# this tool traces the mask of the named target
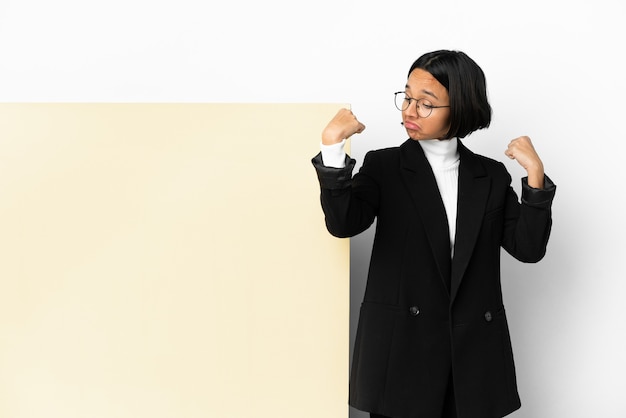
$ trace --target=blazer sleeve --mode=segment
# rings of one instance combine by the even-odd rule
[[[505,227],[502,247],[510,254],[517,259],[524,262],[539,262],[545,255],[552,225],[552,204],[556,190],[556,186],[550,178],[546,175],[543,189],[534,189],[528,185],[526,177],[522,179],[522,188],[521,205],[517,200],[515,193],[511,191],[505,217]],[[510,210],[514,205],[518,210]]]
[[[379,191],[377,182],[372,174],[376,172],[371,151],[365,157],[363,165],[356,175],[352,176],[356,161],[346,155],[346,163],[344,168],[324,167],[320,152],[311,160],[316,171],[321,191],[320,196],[322,209],[325,215],[325,221],[328,231],[334,236],[342,238],[354,236],[368,229],[374,221],[377,211]]]

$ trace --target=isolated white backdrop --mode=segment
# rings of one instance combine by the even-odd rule
[[[124,0],[93,1],[77,0],[0,0],[0,102],[351,102],[353,110],[368,128],[352,140],[352,154],[360,163],[367,150],[400,144],[406,137],[392,102],[392,93],[403,88],[409,65],[422,53],[439,48],[464,50],[479,63],[487,75],[489,94],[495,114],[490,128],[467,137],[464,143],[477,152],[505,161],[518,191],[522,169],[501,154],[509,140],[522,134],[531,136],[548,172],[557,185],[553,233],[546,258],[537,265],[521,265],[504,254],[503,278],[523,407],[512,415],[517,418],[625,418],[626,328],[624,256],[626,257],[622,159],[626,152],[624,126],[626,87],[623,57],[624,51],[626,4],[618,0],[576,1],[408,1],[360,2],[353,0],[288,1]],[[372,235],[369,231],[352,240],[352,309],[354,322],[362,294]],[[352,418],[367,416],[352,409]]]

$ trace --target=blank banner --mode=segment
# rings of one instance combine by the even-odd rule
[[[325,229],[316,174],[309,160],[319,151],[320,132],[341,104],[0,104],[0,416],[10,418],[246,418],[258,417],[345,418],[348,414],[349,274],[349,241],[331,237]]]

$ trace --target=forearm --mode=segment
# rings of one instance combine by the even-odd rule
[[[375,219],[377,195],[377,187],[370,181],[368,176],[359,175],[355,176],[356,182],[359,186],[353,187],[352,174],[356,161],[346,156],[344,168],[337,168],[327,167],[322,161],[321,153],[311,160],[316,170],[321,190],[321,203],[325,215],[327,228],[332,235],[339,237],[347,237],[356,235],[369,227]]]
[[[545,254],[552,226],[551,209],[556,187],[548,176],[544,176],[544,183],[541,189],[531,187],[529,179],[522,179],[522,200],[521,205],[511,190],[507,200],[503,243],[503,247],[515,258],[524,262],[536,262],[542,259]]]
[[[543,162],[539,161],[533,165],[527,168],[528,180],[528,186],[534,189],[545,189],[545,179],[544,168],[542,163]]]

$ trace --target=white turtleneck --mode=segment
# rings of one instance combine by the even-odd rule
[[[445,209],[448,221],[451,250],[453,256],[456,228],[457,207],[458,195],[458,181],[460,157],[458,151],[458,142],[456,138],[448,140],[419,140],[418,142],[422,147],[434,174]]]
[[[417,142],[421,145],[427,159],[433,171],[440,194],[442,198],[448,221],[451,250],[451,255],[453,253],[455,239],[458,193],[458,183],[459,165],[460,159],[458,151],[458,140],[454,138],[449,140],[420,140]],[[343,168],[345,165],[345,140],[340,143],[328,146],[321,143],[322,160],[325,166],[337,168]]]

